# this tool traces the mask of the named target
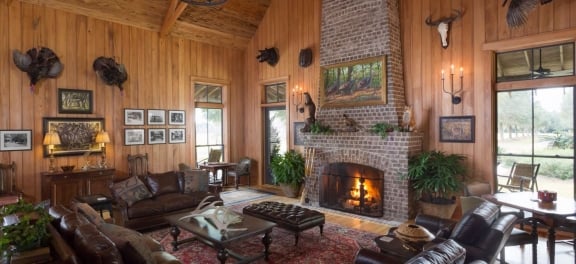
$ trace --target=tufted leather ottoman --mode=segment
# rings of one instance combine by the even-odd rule
[[[266,202],[257,203],[243,207],[243,213],[249,215],[276,223],[278,227],[291,231],[295,233],[295,245],[297,245],[300,232],[319,225],[321,235],[323,232],[323,226],[325,222],[325,217],[323,213],[305,208],[295,205],[280,203],[279,202],[265,201]]]

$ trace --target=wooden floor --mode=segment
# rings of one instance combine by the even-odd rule
[[[378,234],[383,234],[387,233],[390,226],[347,216],[336,213],[325,213],[326,217],[326,221],[337,224]],[[506,247],[506,262],[512,264],[532,263],[532,253],[531,246],[529,245],[524,247],[516,246]],[[561,264],[572,263],[576,263],[574,251],[572,246],[564,243],[556,243],[555,263]],[[549,263],[549,258],[548,256],[545,237],[541,237],[538,244],[538,263]],[[277,195],[266,198],[266,200],[275,201],[292,204],[300,204],[300,200]]]

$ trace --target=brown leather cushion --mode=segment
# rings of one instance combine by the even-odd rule
[[[73,203],[73,206],[76,211],[84,216],[93,224],[95,224],[99,228],[102,224],[106,223],[99,213],[92,208],[89,204],[85,203]]]
[[[100,231],[106,235],[116,246],[121,253],[125,263],[144,264],[154,263],[153,262],[152,252],[162,250],[161,245],[149,237],[136,231],[112,224],[105,223],[100,227]]]
[[[179,170],[185,174],[180,178],[181,183],[181,187],[184,193],[191,193],[197,191],[201,191],[205,192],[208,191],[209,176],[209,172],[205,170],[195,169],[183,163],[179,163]]]
[[[155,196],[161,195],[166,193],[170,193],[179,192],[179,186],[178,173],[172,171],[159,174],[152,174],[148,175],[147,180],[148,185],[152,194]]]
[[[90,223],[83,215],[76,213],[72,213],[65,215],[61,218],[60,227],[60,231],[64,239],[70,243],[74,240],[74,235],[75,231],[79,226]]]
[[[52,225],[58,230],[60,230],[60,224],[61,218],[65,215],[72,213],[72,211],[64,206],[62,205],[55,205],[57,206],[50,207],[48,213],[49,211],[49,214],[52,218]]]
[[[84,263],[99,264],[115,264],[124,263],[121,255],[114,243],[97,229],[95,225],[89,224],[79,226],[76,230],[74,240],[74,247],[77,253],[77,255],[81,257]]]

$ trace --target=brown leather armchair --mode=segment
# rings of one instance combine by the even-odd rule
[[[459,264],[464,263],[465,257],[465,249],[453,240],[448,239],[425,250],[420,253],[406,262],[404,263],[425,263],[438,264],[457,263]],[[402,263],[393,257],[367,249],[360,249],[356,254],[354,260],[354,264],[369,264],[392,263]]]

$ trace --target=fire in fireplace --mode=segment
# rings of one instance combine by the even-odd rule
[[[358,164],[341,162],[343,163],[331,163],[324,167],[321,179],[319,204],[322,207],[373,217],[379,217],[383,216],[383,182],[384,176],[381,170],[369,166]]]

